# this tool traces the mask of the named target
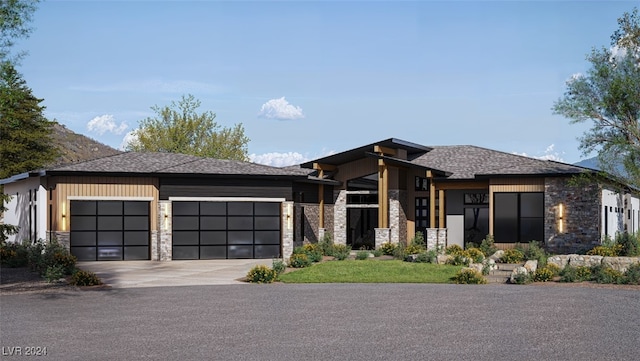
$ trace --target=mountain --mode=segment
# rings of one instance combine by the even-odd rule
[[[593,169],[600,170],[598,159],[597,157],[594,157],[586,159],[580,161],[576,163],[574,163],[574,165]]]
[[[60,156],[54,163],[47,166],[55,166],[94,159],[117,154],[122,152],[107,145],[103,144],[83,135],[74,132],[68,129],[63,125],[58,123],[54,123],[52,133],[52,138],[60,152]]]

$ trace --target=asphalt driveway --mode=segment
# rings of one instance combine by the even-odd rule
[[[78,268],[96,273],[104,283],[116,288],[162,287],[175,286],[217,285],[226,284],[238,284],[245,283],[238,280],[243,278],[252,267],[259,264],[272,265],[272,259],[241,259],[237,260],[201,260],[160,262],[156,261],[116,261],[78,262]]]
[[[255,285],[235,285],[137,288],[78,291],[69,290],[54,294],[16,294],[0,296],[0,343],[6,360],[33,359],[66,360],[356,360],[636,360],[640,352],[640,292],[633,290],[603,289],[571,287],[499,285],[367,284]],[[18,347],[47,347],[47,357],[7,356],[8,351]]]

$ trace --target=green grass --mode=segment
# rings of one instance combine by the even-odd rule
[[[411,263],[398,260],[347,260],[345,261],[332,261],[316,264],[309,267],[284,274],[279,276],[279,280],[285,283],[451,283],[450,279],[462,266],[438,265],[427,263]]]

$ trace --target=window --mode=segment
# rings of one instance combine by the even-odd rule
[[[415,179],[415,190],[418,191],[428,191],[429,189],[429,180],[426,178],[416,176]]]
[[[423,232],[424,235],[426,235],[426,229],[430,227],[429,222],[430,219],[429,214],[429,197],[416,197],[415,200],[415,216],[416,232],[419,231]]]
[[[494,193],[494,235],[496,243],[526,243],[533,240],[544,241],[544,193],[540,192],[533,193]]]
[[[489,232],[489,211],[488,207],[489,203],[489,194],[485,192],[480,192],[476,193],[464,193],[464,240],[465,244],[470,243],[480,244]]]

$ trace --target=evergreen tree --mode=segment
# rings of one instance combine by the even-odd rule
[[[41,168],[56,158],[58,153],[51,139],[51,122],[44,118],[42,114],[44,107],[39,104],[43,101],[35,97],[25,81],[10,62],[5,62],[0,63],[0,179],[6,178],[13,175]]]

